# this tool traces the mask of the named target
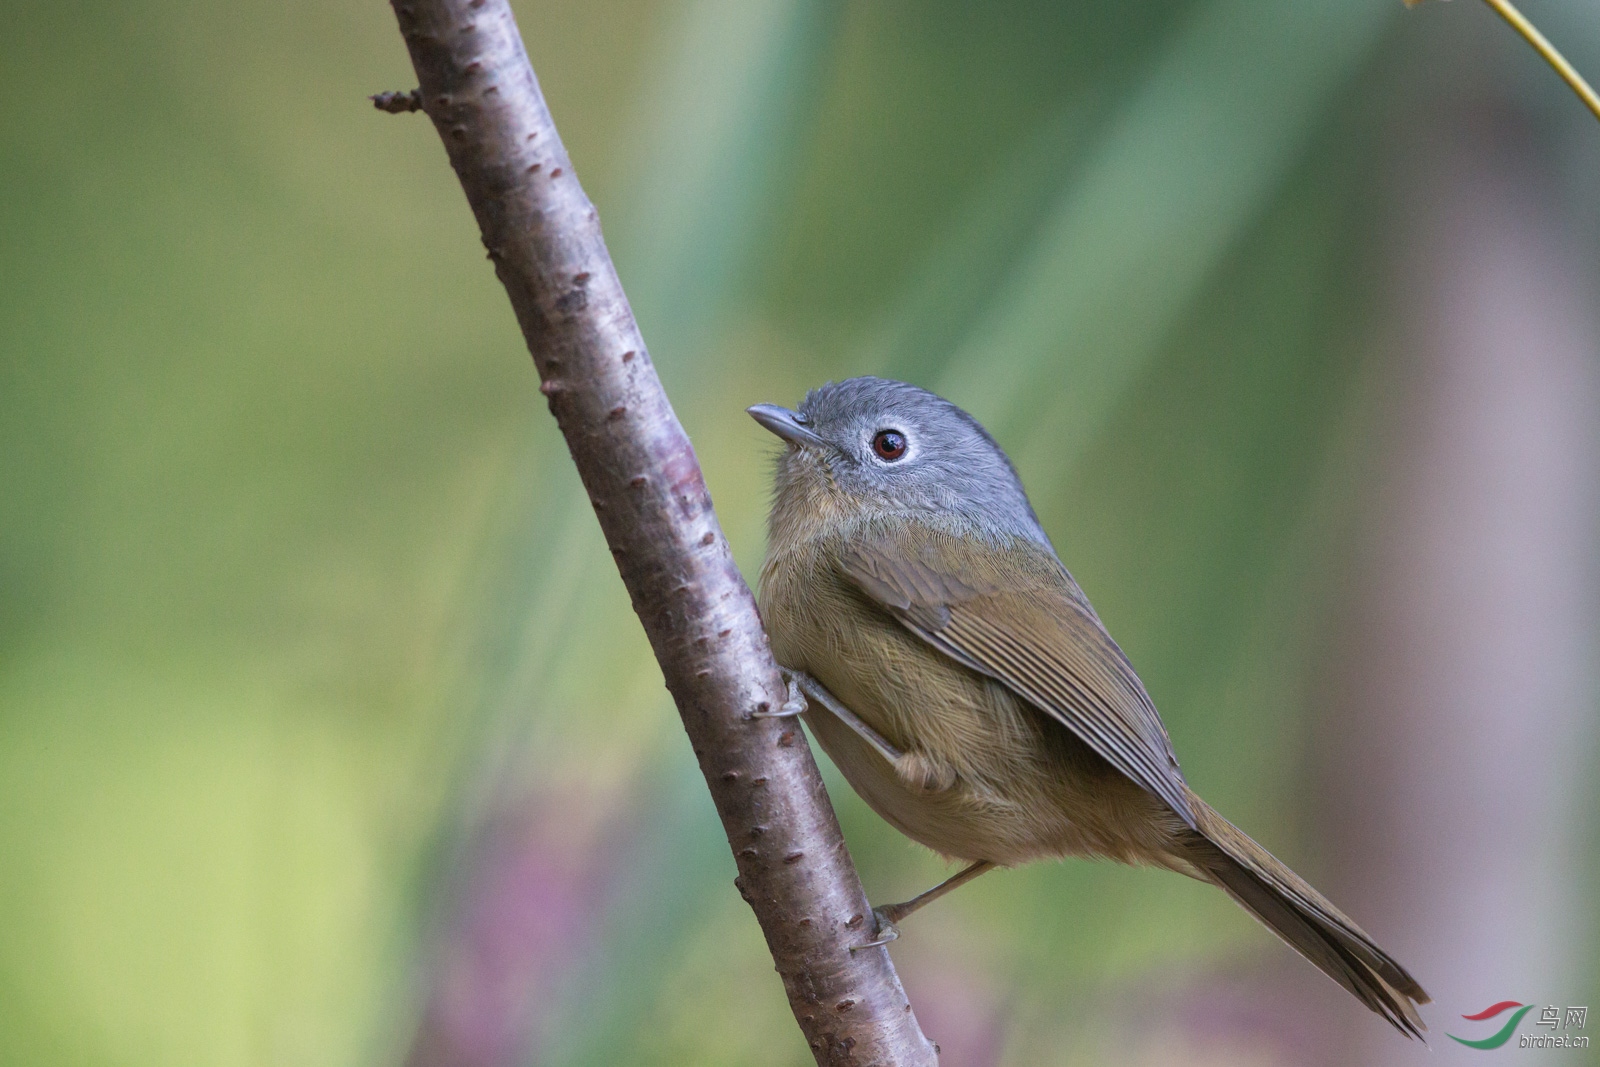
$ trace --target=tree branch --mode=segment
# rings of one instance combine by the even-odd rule
[[[850,950],[870,936],[870,910],[807,744],[793,720],[753,718],[750,713],[782,704],[784,689],[748,587],[736,567],[714,513],[694,452],[660,385],[605,246],[595,210],[580,187],[547,109],[506,0],[392,0],[420,85],[421,101],[446,147],[534,359],[542,384],[679,711],[735,854],[739,889],[757,916],[796,1017],[819,1064],[934,1064],[937,1050],[922,1034],[885,949]]]

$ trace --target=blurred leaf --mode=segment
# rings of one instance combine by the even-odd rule
[[[1385,3],[1261,5],[1244,0],[1212,0],[1191,15],[1087,152],[1039,229],[1036,241],[1017,261],[938,378],[935,390],[957,398],[1003,440],[1015,440],[1026,423],[1029,442],[1012,450],[1026,470],[1033,451],[1045,449],[1053,466],[1082,449],[1223,255],[1257,214],[1305,146],[1329,98],[1364,58],[1391,14]]]

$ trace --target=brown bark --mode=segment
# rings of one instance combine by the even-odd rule
[[[739,889],[757,915],[795,1015],[819,1064],[933,1064],[937,1051],[920,1030],[885,949],[852,952],[872,928],[868,905],[807,744],[795,721],[751,718],[751,712],[783,703],[783,687],[749,589],[733,562],[691,446],[660,385],[602,238],[596,213],[574,175],[505,0],[393,0],[395,11],[420,82],[421,103],[442,138],[533,356],[542,384],[677,706],[735,854]]]

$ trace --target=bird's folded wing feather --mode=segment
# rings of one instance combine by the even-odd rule
[[[963,664],[994,679],[1065,726],[1121,772],[1166,803],[1193,828],[1196,818],[1164,725],[1131,664],[1107,632],[1066,570],[1035,546],[1004,553],[963,538],[931,533],[854,541],[840,549],[838,562],[852,582],[916,635]]]

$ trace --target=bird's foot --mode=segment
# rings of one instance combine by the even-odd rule
[[[783,718],[796,717],[808,710],[808,704],[801,690],[794,672],[780,667],[780,672],[787,682],[787,700],[775,711],[756,710],[750,713],[751,718]]]
[[[885,913],[884,909],[874,908],[872,912],[875,922],[874,939],[863,944],[850,947],[852,952],[865,949],[882,946],[896,940],[900,937],[900,932],[892,919]]]
[[[928,904],[996,866],[993,861],[981,860],[975,862],[931,889],[905,902],[872,908],[875,922],[875,939],[863,945],[853,947],[852,950],[880,946],[897,939],[900,935],[896,924]]]

